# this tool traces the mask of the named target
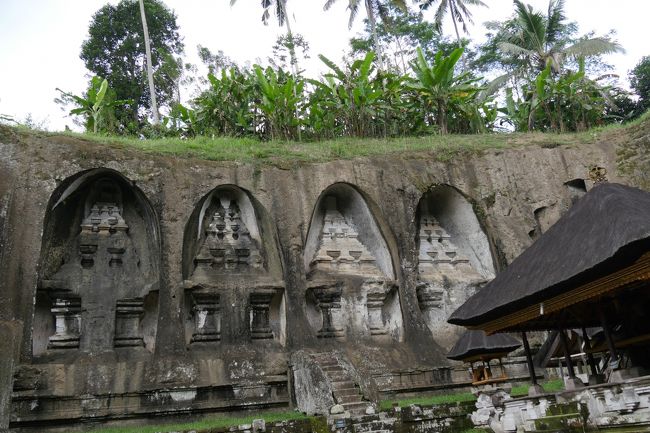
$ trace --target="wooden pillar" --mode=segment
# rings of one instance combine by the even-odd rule
[[[610,365],[614,369],[618,368],[618,357],[613,339],[609,325],[607,317],[602,306],[598,307],[601,324],[606,338],[607,345],[610,353]]]
[[[563,329],[558,329],[559,333],[563,347],[564,351],[565,361],[567,365],[568,374],[571,379],[576,379],[573,363],[571,357],[568,341],[565,333]]]
[[[522,338],[526,355],[529,373],[532,385],[537,385],[537,380],[531,353],[529,344],[526,333],[522,331]]]
[[[587,349],[585,350],[589,367],[590,367],[591,374],[595,376],[596,375],[598,374],[596,364],[593,355],[589,350],[590,346],[590,342],[589,338],[587,334],[586,328],[582,327],[582,333],[584,344]]]

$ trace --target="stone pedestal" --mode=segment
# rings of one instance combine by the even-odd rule
[[[385,335],[388,331],[385,324],[383,314],[383,308],[390,289],[390,287],[385,282],[381,281],[379,282],[373,282],[365,283],[364,285],[368,286],[366,297],[367,301],[366,303],[368,314],[369,329],[371,335]]]
[[[250,325],[251,337],[253,339],[273,339],[273,333],[270,327],[270,305],[275,291],[271,290],[265,290],[263,291],[256,291],[250,295],[251,319]]]
[[[344,336],[344,331],[339,322],[338,317],[340,313],[341,305],[341,299],[342,289],[339,287],[328,287],[326,288],[314,288],[313,292],[317,300],[319,308],[322,314],[322,327],[317,334],[318,338],[335,338]]]
[[[51,311],[55,318],[55,333],[49,337],[48,349],[65,349],[78,348],[80,340],[81,302],[79,297],[60,295],[56,295],[52,297],[52,306]]]
[[[140,323],[141,319],[144,314],[144,302],[142,298],[135,298],[131,299],[126,299],[118,300],[116,304],[116,317],[115,324],[114,347],[139,347],[144,346],[143,338],[140,329]]]
[[[220,328],[221,322],[219,302],[220,298],[218,294],[205,294],[193,293],[192,297],[194,305],[193,310],[194,315],[195,327],[191,340],[192,343],[203,342],[215,342],[221,340]]]

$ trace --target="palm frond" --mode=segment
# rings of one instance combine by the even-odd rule
[[[440,31],[444,17],[446,14],[449,6],[448,1],[449,0],[441,0],[437,10],[434,16],[434,21],[436,28],[437,26],[438,31]]]
[[[547,42],[551,44],[555,42],[561,34],[562,27],[562,23],[566,18],[564,12],[564,8],[565,4],[564,0],[550,0],[548,8],[546,23],[546,36]]]
[[[539,52],[545,51],[546,28],[545,17],[539,13],[533,11],[529,5],[525,5],[519,0],[513,0],[516,7],[517,18],[527,38],[527,43],[531,45],[529,48]]]
[[[336,3],[337,0],[327,0],[325,4],[324,5],[323,9],[326,11],[330,9],[333,4]]]
[[[566,55],[574,57],[584,57],[618,52],[623,53],[625,52],[621,45],[614,41],[601,37],[581,40],[566,48],[564,51]]]
[[[535,51],[526,48],[516,44],[508,42],[500,42],[497,47],[503,52],[517,56],[518,55],[531,56],[535,54]]]

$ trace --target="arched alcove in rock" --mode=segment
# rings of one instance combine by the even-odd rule
[[[304,266],[307,273],[308,286],[305,307],[308,320],[317,338],[335,338],[346,339],[371,338],[377,341],[401,340],[403,327],[398,288],[396,283],[392,256],[377,219],[362,194],[354,187],[345,183],[337,183],[327,188],[320,196],[313,211],[304,251]]]
[[[286,337],[284,286],[282,279],[282,267],[275,229],[266,211],[248,192],[234,185],[223,185],[217,187],[203,197],[196,206],[186,225],[184,234],[182,271],[185,280],[186,308],[185,332],[187,344],[196,348],[222,343],[238,343],[261,340],[276,341],[283,345]]]
[[[436,342],[446,349],[450,349],[460,335],[461,329],[446,322],[449,315],[471,295],[494,276],[494,265],[489,241],[478,220],[471,203],[459,192],[451,186],[441,185],[431,189],[423,195],[418,206],[417,216],[418,232],[418,279],[417,294],[420,308]]]
[[[153,352],[158,318],[158,297],[161,253],[158,220],[152,207],[142,191],[120,173],[110,169],[98,168],[77,174],[63,181],[51,196],[45,216],[38,288],[36,295],[32,335],[32,350],[34,356],[68,354],[73,350],[88,352],[102,352],[120,348],[132,348],[145,347]]]

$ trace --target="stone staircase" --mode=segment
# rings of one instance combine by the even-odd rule
[[[330,352],[311,354],[312,358],[319,366],[325,374],[332,386],[333,396],[336,403],[341,405],[352,414],[363,414],[370,403],[365,400],[359,386],[346,370],[340,364],[336,357]]]

